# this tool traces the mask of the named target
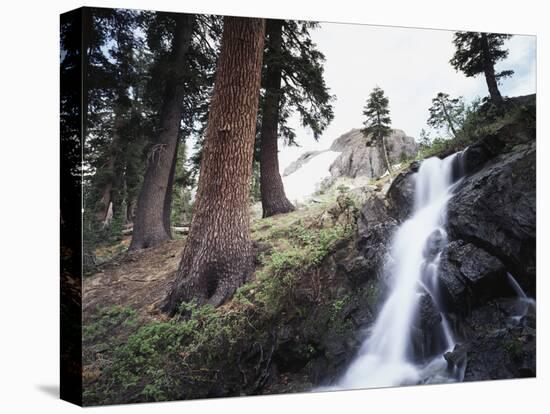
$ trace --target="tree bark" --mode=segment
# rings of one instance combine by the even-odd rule
[[[189,14],[181,14],[177,16],[172,55],[172,69],[167,77],[162,108],[160,112],[157,139],[150,152],[146,171],[138,200],[132,240],[129,249],[134,250],[156,246],[171,239],[170,220],[171,196],[174,160],[176,156],[182,112],[182,104],[184,96],[184,84],[180,73],[184,67],[191,41],[191,37],[196,16]]]
[[[270,46],[266,54],[267,66],[265,84],[266,92],[262,110],[262,123],[260,133],[260,188],[263,213],[263,217],[268,217],[278,214],[290,212],[295,210],[294,205],[286,198],[283,182],[279,172],[278,153],[278,136],[279,110],[281,95],[281,78],[282,70],[279,60],[282,44],[282,30],[283,20],[267,20],[266,31]]]
[[[252,163],[261,74],[265,24],[264,19],[225,17],[221,49],[209,114],[194,213],[190,230],[173,286],[164,303],[162,310],[174,314],[181,303],[195,300],[200,304],[208,303],[217,306],[229,299],[238,287],[248,280],[254,270],[250,231],[249,198]]]
[[[487,36],[485,33],[481,33],[481,44],[483,65],[484,73],[489,91],[491,99],[497,106],[501,106],[503,102],[503,99],[498,88],[498,84],[496,79],[493,60],[492,62]]]

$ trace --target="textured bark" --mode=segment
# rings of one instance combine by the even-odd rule
[[[482,56],[484,73],[489,91],[491,99],[495,104],[499,106],[503,103],[503,99],[498,88],[498,84],[495,75],[494,64],[491,59],[491,55],[488,42],[487,36],[485,33],[481,33],[481,40]]]
[[[167,76],[163,102],[159,118],[158,137],[150,152],[147,167],[138,201],[134,225],[134,230],[130,250],[134,250],[156,246],[171,239],[170,222],[171,194],[173,175],[173,166],[177,151],[179,130],[182,116],[182,103],[184,96],[184,85],[180,72],[184,67],[191,40],[195,19],[194,15],[181,14],[177,16],[173,50],[173,63],[172,70]]]
[[[237,288],[249,278],[253,271],[253,255],[250,236],[249,196],[254,142],[260,83],[265,24],[264,19],[225,17],[221,50],[210,109],[195,206],[195,210],[190,230],[173,286],[162,308],[169,313],[174,313],[181,302],[187,302],[195,299],[199,304],[208,303],[217,306],[229,299]]]
[[[266,55],[267,65],[265,85],[266,92],[262,110],[262,122],[260,134],[260,187],[263,213],[263,217],[267,217],[282,213],[292,212],[295,208],[285,195],[283,182],[279,171],[278,154],[278,134],[279,110],[281,95],[281,66],[277,58],[281,51],[282,39],[282,20],[268,20],[266,30],[270,45]]]
[[[168,185],[167,190],[165,195],[163,215],[163,221],[164,229],[171,239],[172,238],[171,219],[171,210],[173,195],[173,187],[176,168],[177,157],[179,144],[179,139],[176,142],[176,147],[173,158],[168,181]]]

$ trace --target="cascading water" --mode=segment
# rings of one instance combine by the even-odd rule
[[[515,278],[509,273],[507,273],[507,277],[510,284],[516,293],[517,295],[519,307],[517,315],[512,316],[513,323],[520,323],[523,318],[527,315],[530,309],[535,309],[536,303],[534,299],[527,296]]]
[[[456,161],[456,154],[443,159],[431,158],[424,160],[415,176],[415,202],[412,216],[399,227],[392,242],[390,257],[387,261],[385,270],[389,278],[389,294],[367,338],[363,344],[358,355],[339,382],[332,389],[370,388],[414,384],[422,382],[439,382],[456,380],[451,373],[446,373],[446,362],[441,355],[454,347],[454,342],[451,330],[443,314],[441,325],[435,335],[436,343],[431,345],[430,359],[425,358],[415,345],[413,327],[418,314],[420,298],[426,294],[439,312],[440,304],[438,293],[438,267],[441,251],[447,242],[445,227],[447,204],[452,194],[453,182],[453,165]]]

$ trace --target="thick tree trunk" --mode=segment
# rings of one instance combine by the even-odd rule
[[[173,174],[172,170],[177,151],[179,131],[182,115],[182,104],[184,96],[184,85],[180,73],[184,68],[188,50],[190,46],[195,19],[194,15],[181,14],[177,17],[175,34],[172,54],[173,58],[171,71],[167,76],[163,102],[159,118],[158,137],[150,152],[147,167],[142,186],[138,199],[132,241],[129,249],[133,250],[152,247],[171,239],[170,222],[169,224],[170,211],[164,211],[171,208],[171,194]]]
[[[199,304],[209,303],[217,307],[230,298],[236,289],[250,277],[253,271],[253,255],[250,236],[249,195],[255,132],[261,74],[261,67],[264,39],[265,23],[263,19],[225,17],[221,53],[219,58],[202,158],[195,208],[190,230],[173,286],[162,309],[173,314],[181,303],[195,299]]]
[[[267,66],[265,84],[266,92],[262,110],[262,123],[260,133],[260,187],[263,213],[263,217],[267,217],[282,213],[292,212],[295,208],[285,195],[283,182],[279,172],[278,153],[278,138],[279,108],[281,96],[281,66],[278,58],[281,52],[282,42],[282,30],[283,20],[268,20],[266,29],[270,47],[267,51],[266,56]]]
[[[492,62],[487,36],[485,33],[481,33],[481,44],[484,73],[492,102],[499,106],[503,103],[503,99],[498,88],[498,84],[496,79],[493,60]]]

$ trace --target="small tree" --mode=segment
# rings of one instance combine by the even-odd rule
[[[510,38],[512,35],[483,33],[475,32],[456,32],[454,38],[453,42],[456,48],[455,54],[450,61],[451,65],[457,70],[461,71],[468,77],[473,77],[481,73],[484,73],[492,102],[497,106],[501,106],[503,100],[497,85],[501,79],[511,76],[514,72],[511,69],[496,73],[494,67],[497,62],[508,57],[508,49],[503,49],[504,41]]]
[[[384,91],[377,85],[370,94],[365,107],[364,106],[363,114],[367,118],[364,123],[365,128],[361,130],[367,141],[367,146],[371,144],[370,138],[374,140],[375,144],[379,146],[384,155],[385,162],[391,181],[392,177],[392,173],[385,141],[385,139],[391,132],[391,120],[389,114],[390,112],[388,108],[389,104],[389,99],[384,95]]]
[[[432,99],[432,105],[429,109],[430,116],[426,123],[434,129],[444,129],[455,139],[457,135],[457,132],[460,128],[463,122],[465,107],[462,97],[456,98],[451,98],[447,93],[439,92],[436,97]]]
[[[429,148],[431,146],[432,140],[432,139],[429,133],[424,129],[423,128],[420,132],[419,137],[419,143],[421,150],[425,150]]]

